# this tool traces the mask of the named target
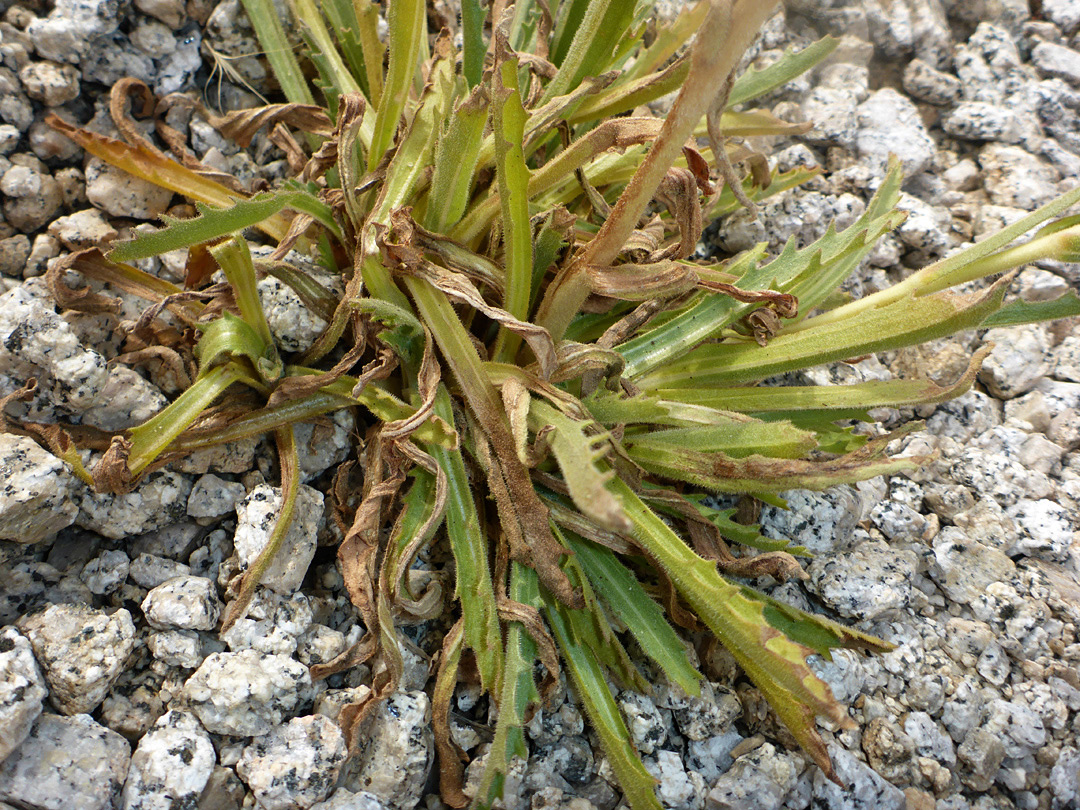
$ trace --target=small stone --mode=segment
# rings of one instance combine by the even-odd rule
[[[4,761],[28,736],[35,721],[42,712],[42,702],[48,693],[34,657],[30,642],[14,628],[9,626],[0,630],[0,762]]]
[[[199,634],[193,630],[167,630],[152,634],[147,640],[147,645],[154,658],[171,667],[180,667],[186,669],[196,669],[204,659],[201,640]]]
[[[1074,335],[1068,335],[1053,351],[1054,363],[1053,374],[1054,379],[1075,383],[1080,382],[1080,336]]]
[[[337,780],[346,755],[344,736],[336,724],[321,714],[293,719],[255,741],[244,750],[236,767],[237,773],[251,789],[259,806],[268,810],[290,810],[294,808],[307,808],[327,798]]]
[[[212,630],[216,626],[222,607],[217,595],[214,582],[206,578],[194,576],[183,576],[168,580],[154,588],[148,593],[141,606],[148,622],[153,628],[166,629]]]
[[[141,553],[130,562],[129,575],[130,579],[142,588],[152,589],[173,578],[191,574],[191,569],[188,565],[162,557],[145,553]]]
[[[75,251],[93,247],[106,248],[119,234],[103,217],[97,209],[85,209],[64,217],[59,217],[49,225],[48,233],[59,240],[70,250]]]
[[[689,810],[700,806],[701,796],[705,789],[704,780],[697,774],[686,770],[679,753],[667,750],[657,751],[655,758],[645,758],[644,763],[646,768],[657,781],[656,793],[663,807],[673,810]]]
[[[135,6],[144,13],[159,20],[166,25],[173,29],[179,28],[186,19],[186,10],[185,3],[180,0],[135,0]]]
[[[296,656],[300,661],[309,666],[327,663],[346,650],[348,645],[346,637],[343,633],[321,624],[314,624],[297,639]]]
[[[141,740],[131,758],[131,764],[121,797],[121,810],[172,810],[183,807],[200,807],[199,799],[214,769],[216,753],[210,737],[192,714],[180,711],[170,711],[158,719],[154,726]]]
[[[163,471],[149,475],[134,491],[120,495],[86,492],[80,504],[79,525],[112,539],[119,539],[152,531],[182,519],[186,514],[186,504],[191,484],[186,477],[170,471]]]
[[[354,792],[365,791],[375,795],[391,810],[411,810],[424,795],[424,787],[432,765],[433,737],[430,725],[430,700],[424,692],[396,692],[374,712],[372,729],[361,742],[358,753],[346,766],[341,785]]]
[[[280,349],[286,352],[303,352],[311,347],[327,325],[325,320],[311,312],[292,288],[272,276],[268,276],[258,283],[258,292],[267,321],[276,342]]]
[[[230,514],[234,511],[238,502],[243,499],[246,492],[244,485],[238,482],[227,481],[215,475],[207,473],[196,480],[188,500],[187,513],[191,518],[215,518]]]
[[[765,536],[780,540],[786,540],[793,545],[802,545],[815,554],[846,549],[851,543],[855,527],[862,518],[864,500],[853,486],[841,485],[822,492],[795,490],[780,493],[789,506],[786,510],[767,505],[763,507],[760,518],[761,530]]]
[[[31,250],[31,241],[23,234],[18,234],[4,239],[0,239],[0,275],[18,277],[22,276]]]
[[[6,198],[3,202],[3,214],[8,223],[23,233],[32,233],[51,221],[64,202],[59,185],[37,158],[27,155],[12,155],[11,160],[12,166],[0,178],[0,191]],[[2,114],[2,101],[0,101],[0,114]]]
[[[99,706],[121,673],[135,645],[135,628],[128,610],[121,609],[110,615],[83,605],[55,604],[38,613],[22,618],[17,624],[30,641],[49,687],[51,703],[62,713],[72,715],[91,712]]]
[[[957,751],[958,758],[961,765],[960,776],[963,783],[971,789],[977,791],[985,791],[989,789],[1005,756],[1005,747],[999,734],[977,727],[967,734]]]
[[[298,640],[312,625],[312,611],[308,597],[301,593],[284,596],[260,585],[257,590],[243,617],[239,618],[228,630],[221,634],[221,639],[234,652],[246,649],[252,649],[264,654],[292,655],[298,644]]]
[[[983,363],[979,377],[994,396],[1003,399],[1010,399],[1030,391],[1049,371],[1050,342],[1045,326],[1022,326],[988,330],[985,337],[986,342],[994,344],[994,348]]]
[[[873,93],[857,108],[859,127],[856,137],[856,149],[860,157],[869,162],[874,171],[879,173],[886,167],[890,154],[899,158],[905,177],[911,177],[924,171],[928,168],[933,158],[935,147],[915,106],[910,100],[891,88],[884,88]]]
[[[1080,86],[1080,53],[1070,48],[1049,42],[1043,41],[1035,45],[1031,53],[1031,60],[1045,76],[1059,78]]]
[[[210,733],[249,737],[264,735],[311,700],[313,690],[308,669],[298,662],[285,656],[260,654],[250,649],[235,653],[215,653],[207,657],[184,685],[182,696]]]
[[[1006,511],[1020,531],[1011,553],[1019,553],[1052,561],[1062,562],[1068,559],[1075,535],[1072,522],[1066,510],[1058,504],[1048,499],[1032,500],[1022,499]]]
[[[871,767],[891,782],[909,781],[911,776],[911,766],[916,743],[889,718],[883,717],[874,717],[862,732],[862,748]]]
[[[300,473],[302,482],[310,481],[328,469],[342,463],[352,449],[352,437],[355,432],[355,421],[350,411],[342,409],[330,415],[329,424],[325,421],[317,423],[300,423],[294,427]]]
[[[281,594],[289,595],[300,587],[316,550],[318,525],[323,513],[323,495],[316,490],[300,484],[292,522],[277,554],[261,579],[261,584]],[[234,545],[244,571],[252,565],[269,540],[281,506],[281,490],[264,484],[256,487],[237,507],[238,524],[234,538]]]
[[[58,240],[46,234],[39,234],[34,237],[31,249],[22,272],[24,279],[44,275],[49,260],[59,255],[60,247]]]
[[[984,187],[998,205],[1010,206],[1030,210],[1049,202],[1058,196],[1059,172],[1049,164],[1018,146],[990,143],[980,149],[978,158],[984,174]],[[1006,328],[1010,331],[1016,328]]]
[[[124,366],[112,366],[109,370],[109,378],[97,404],[83,413],[82,422],[104,431],[117,432],[135,427],[147,421],[166,406],[169,402],[159,389],[132,369]]]
[[[917,559],[913,551],[891,549],[883,543],[867,542],[842,555],[818,556],[811,564],[809,570],[811,587],[821,598],[843,616],[870,619],[893,614],[906,606],[911,598],[911,580],[915,571]]]
[[[1006,143],[1014,143],[1020,140],[1022,135],[1021,124],[1012,110],[991,103],[979,101],[965,101],[958,104],[942,118],[941,125],[945,132],[955,138],[974,141],[998,141]]]
[[[777,751],[771,743],[765,743],[753,751],[738,758],[727,772],[722,774],[706,797],[705,804],[706,810],[781,810],[785,805],[785,800],[795,787],[799,776],[799,769],[792,757]]]
[[[918,711],[909,713],[904,722],[904,730],[914,743],[916,753],[921,756],[929,757],[942,764],[951,766],[955,764],[956,758],[955,748],[952,739],[941,730],[930,715],[925,712]]]
[[[1052,807],[1056,810],[1077,806],[1080,802],[1080,753],[1075,746],[1068,745],[1062,748],[1057,760],[1049,775],[1049,787],[1053,797]]]
[[[111,216],[147,220],[154,219],[167,210],[173,195],[172,191],[129,174],[93,156],[88,162],[85,170],[87,199],[96,207]]]
[[[929,573],[931,577],[951,600],[964,604],[970,603],[985,590],[986,586],[992,582],[1011,580],[1015,573],[1015,564],[1002,552],[985,546],[968,538],[961,530],[948,526],[940,532],[934,540],[934,559],[931,563]]]
[[[648,755],[653,753],[667,740],[667,724],[652,699],[645,695],[631,691],[624,691],[619,698],[619,706],[627,723],[631,739],[635,747],[641,754]]]
[[[364,791],[354,793],[344,788],[337,788],[328,800],[313,805],[309,810],[388,810],[387,806],[375,795]]]
[[[993,735],[1003,743],[1004,755],[1011,758],[1018,758],[1032,754],[1046,743],[1047,735],[1042,719],[1025,704],[1017,701],[995,700],[988,705],[989,716],[982,730]]]
[[[0,433],[0,469],[3,481],[0,485],[0,539],[11,540],[18,543],[36,543],[54,536],[57,532],[73,523],[78,514],[78,508],[72,501],[72,491],[78,486],[64,463],[43,449],[32,438]]]
[[[1041,8],[1044,17],[1058,26],[1064,34],[1070,36],[1080,30],[1080,9],[1070,0],[1043,0]]]
[[[916,58],[909,62],[903,73],[903,87],[908,94],[927,103],[943,106],[954,103],[960,98],[962,90],[961,82],[955,77],[937,69],[920,59]]]
[[[813,789],[814,805],[825,810],[850,810],[854,808],[874,808],[882,810],[904,810],[906,803],[904,793],[898,788],[887,782],[864,763],[857,759],[843,747],[833,743],[827,747],[839,780],[847,786],[843,788],[826,778],[820,770],[815,772],[813,778]]]
[[[79,71],[70,65],[47,61],[29,63],[20,70],[19,77],[28,96],[32,99],[40,101],[50,108],[73,100],[79,96]]]
[[[41,716],[28,737],[0,766],[0,800],[22,807],[38,810],[108,810],[115,807],[129,766],[130,745],[121,735],[100,725],[85,713],[68,718],[50,714]]]
[[[79,578],[85,583],[92,593],[99,595],[106,595],[118,589],[128,577],[130,561],[126,553],[118,549],[106,551],[89,562],[79,574]]]

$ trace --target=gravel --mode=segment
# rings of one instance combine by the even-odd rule
[[[826,385],[924,374],[944,384],[957,378],[975,349],[993,344],[971,392],[947,404],[884,414],[885,421],[926,420],[896,451],[940,454],[925,471],[822,492],[784,492],[789,509],[763,508],[763,532],[811,551],[806,582],[758,583],[773,595],[886,638],[897,649],[874,659],[843,650],[812,665],[848,709],[855,728],[821,730],[844,788],[826,779],[793,744],[723,652],[698,646],[707,680],[698,699],[684,695],[635,655],[654,692],[615,691],[633,740],[670,810],[1080,809],[1080,327],[1072,321],[966,333],[925,347],[805,372],[803,381]],[[446,628],[434,621],[402,629],[406,655],[401,689],[373,711],[351,760],[335,720],[339,707],[367,697],[376,678],[365,666],[313,683],[307,667],[334,659],[365,631],[326,547],[341,539],[327,504],[333,469],[352,452],[357,425],[343,412],[296,428],[302,481],[296,523],[243,618],[222,633],[221,615],[242,573],[266,546],[281,495],[266,444],[252,439],[207,449],[152,474],[125,496],[96,495],[31,438],[0,434],[0,805],[23,808],[310,808],[325,810],[436,810],[429,667]],[[764,203],[760,216],[738,212],[708,237],[723,250],[815,240],[835,218],[841,228],[863,212],[891,153],[905,166],[904,222],[857,271],[848,289],[867,293],[1000,228],[1080,182],[1080,2],[1043,0],[1036,19],[1024,0],[791,0],[769,25],[757,57],[761,65],[828,32],[841,39],[829,63],[767,96],[762,105],[815,127],[803,136],[755,143],[782,167],[821,165],[821,177]],[[183,387],[169,364],[119,365],[116,323],[136,319],[139,305],[122,294],[120,315],[59,315],[42,276],[58,255],[108,241],[173,209],[179,199],[82,153],[43,124],[48,111],[110,131],[106,89],[125,75],[146,81],[156,94],[193,92],[232,109],[258,103],[244,85],[266,94],[274,88],[239,0],[54,0],[0,1],[0,397],[36,378],[33,398],[8,407],[9,417],[120,430],[143,422]],[[526,726],[527,759],[514,759],[504,784],[504,809],[616,810],[621,800],[611,769],[564,678]],[[226,141],[197,112],[178,104],[167,115],[201,161],[249,182],[282,177],[285,156],[261,133],[246,150]],[[466,793],[474,796],[492,740],[490,701],[464,682],[451,699],[451,733],[468,756]],[[268,277],[258,289],[276,337],[288,350],[304,351],[325,325],[288,287]],[[1030,301],[1051,299],[1080,283],[1077,268],[1047,261],[1023,270],[1013,289]],[[181,282],[188,256],[184,251],[139,266]],[[212,51],[228,62],[230,77],[211,81]]]

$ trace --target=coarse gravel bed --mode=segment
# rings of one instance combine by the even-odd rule
[[[826,491],[786,493],[790,511],[762,510],[764,532],[811,549],[806,581],[758,585],[800,607],[841,619],[896,644],[894,651],[873,659],[843,650],[816,666],[856,724],[823,732],[845,789],[827,780],[793,744],[723,652],[692,638],[708,681],[699,699],[680,694],[641,661],[655,692],[618,694],[634,741],[671,810],[929,810],[1080,809],[1080,320],[960,334],[924,347],[805,372],[799,379],[825,385],[923,374],[943,383],[956,379],[975,350],[993,343],[973,391],[945,405],[878,413],[886,428],[919,417],[926,425],[901,440],[896,452],[940,455],[925,471]],[[307,668],[335,656],[363,634],[334,564],[328,490],[332,470],[351,453],[352,422],[345,414],[298,430],[304,480],[287,563],[271,569],[245,620],[218,634],[226,583],[260,551],[279,497],[270,447],[254,441],[203,452],[148,477],[133,493],[118,497],[92,494],[54,457],[27,438],[0,433],[0,744],[0,808],[293,808],[387,810],[439,807],[431,731],[429,662],[446,628],[439,621],[401,628],[407,656],[400,691],[374,715],[360,756],[348,763],[335,709],[363,695],[372,678],[364,666],[313,684]],[[816,164],[825,170],[812,182],[707,231],[703,250],[739,251],[765,239],[775,251],[790,237],[804,244],[859,217],[894,153],[905,167],[904,226],[884,239],[846,287],[860,295],[996,230],[1080,183],[1080,1],[1065,0],[789,0],[753,49],[757,65],[829,32],[841,40],[829,62],[771,95],[765,103],[782,117],[816,124],[804,137],[755,142],[780,169]],[[58,0],[0,3],[0,397],[37,377],[39,394],[7,415],[118,430],[144,421],[179,390],[168,369],[115,365],[121,325],[139,316],[139,302],[126,298],[118,315],[58,314],[42,275],[56,257],[143,228],[182,201],[89,157],[43,124],[49,111],[108,134],[107,89],[130,74],[160,95],[189,91],[224,109],[250,106],[272,88],[239,0]],[[529,760],[516,763],[506,782],[506,809],[613,810],[621,801],[610,770],[566,683],[528,725]],[[244,151],[227,142],[191,106],[175,105],[167,117],[202,162],[252,183],[285,176],[285,156],[261,134]],[[474,787],[492,734],[487,699],[463,684],[452,702],[453,737],[474,761],[467,773]],[[302,348],[324,324],[272,278],[259,286],[277,339]],[[1077,284],[1080,268],[1048,261],[1022,270],[1012,291],[1031,300],[1051,299]],[[182,280],[184,255],[167,255],[142,267],[171,280]],[[421,557],[424,574],[452,589],[442,550]]]

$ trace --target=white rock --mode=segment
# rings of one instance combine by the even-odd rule
[[[875,172],[880,173],[887,164],[890,154],[895,154],[899,159],[906,177],[910,177],[925,171],[933,158],[935,147],[914,104],[907,98],[891,88],[884,88],[875,92],[857,108],[859,128],[856,138],[856,149],[860,157],[868,162]]]
[[[375,711],[372,728],[362,741],[357,756],[347,764],[341,785],[354,792],[365,791],[375,795],[392,810],[411,810],[424,794],[424,788],[432,763],[433,738],[430,726],[429,698],[424,692],[397,692]]]
[[[105,595],[111,593],[119,588],[127,578],[130,567],[130,561],[126,553],[118,549],[113,549],[104,552],[93,559],[80,572],[79,577],[95,595]]]
[[[1043,41],[1035,45],[1031,54],[1031,60],[1045,75],[1065,80],[1080,85],[1080,53],[1070,48],[1049,42]]]
[[[337,788],[329,799],[312,806],[310,810],[387,810],[387,806],[373,794],[362,791],[358,793],[354,793],[344,788]]]
[[[306,667],[287,656],[261,654],[250,650],[234,653],[215,653],[207,657],[184,685],[182,696],[207,730],[213,733],[248,737],[265,735],[286,718],[296,713],[312,696],[312,683]]]
[[[300,484],[291,524],[278,552],[262,578],[261,584],[279,593],[287,595],[298,590],[316,551],[318,525],[323,513],[323,495],[316,490]],[[268,543],[279,513],[282,498],[280,489],[263,484],[255,488],[237,507],[238,524],[234,538],[234,545],[244,571],[251,566]]]
[[[147,646],[154,658],[169,666],[190,669],[196,669],[204,659],[202,643],[198,632],[191,630],[168,630],[151,634],[147,640]]]
[[[131,368],[119,365],[110,367],[109,377],[98,404],[86,411],[82,419],[83,423],[111,432],[125,430],[144,423],[166,406],[168,402],[159,389]]]
[[[1049,786],[1053,796],[1052,807],[1058,810],[1076,805],[1080,800],[1080,753],[1075,746],[1070,745],[1062,748],[1057,760],[1049,775]]]
[[[186,515],[186,504],[191,485],[190,479],[168,470],[152,474],[142,481],[134,491],[120,495],[86,492],[80,503],[80,513],[77,519],[78,525],[113,539],[117,539],[152,531],[183,519]]]
[[[283,352],[302,352],[311,347],[327,325],[325,320],[311,312],[291,288],[270,275],[258,282],[259,297],[275,342]]]
[[[129,766],[130,745],[121,735],[100,725],[87,714],[65,717],[50,714],[41,716],[28,737],[0,766],[0,800],[37,810],[110,810],[115,806]]]
[[[87,198],[97,208],[114,217],[123,217],[144,220],[154,219],[168,209],[173,192],[116,168],[93,156],[88,162],[85,169]]]
[[[343,409],[329,415],[329,425],[325,422],[313,423],[301,423],[295,426],[295,438],[302,483],[309,481],[328,469],[342,462],[348,455],[352,447],[352,436],[355,429],[355,421],[350,411]]]
[[[706,797],[705,810],[781,810],[787,797],[795,789],[800,769],[793,758],[777,751],[771,743],[765,743],[753,751],[738,758],[729,770],[721,775]]]
[[[1049,334],[1044,326],[1019,326],[988,330],[983,340],[994,343],[994,348],[984,361],[980,373],[980,380],[985,383],[993,395],[1001,399],[1010,399],[1030,391],[1050,370],[1049,356],[1050,350]]]
[[[267,654],[290,655],[296,650],[299,638],[308,630],[312,623],[312,612],[308,597],[300,593],[284,596],[260,586],[257,590],[244,616],[236,621],[228,630],[221,634],[221,639],[234,652],[250,649]]]
[[[188,565],[155,555],[143,553],[132,559],[129,568],[129,575],[132,581],[141,587],[148,589],[154,588],[170,579],[191,574],[191,569]]]
[[[1032,754],[1046,743],[1046,732],[1041,718],[1026,705],[1015,701],[995,700],[988,706],[989,714],[984,730],[999,737],[1003,742],[1006,756],[1016,758]]]
[[[917,58],[910,61],[903,73],[903,87],[908,94],[920,100],[937,105],[948,105],[958,100],[962,91],[961,83],[956,77],[937,69],[923,60]]]
[[[69,65],[46,61],[29,63],[20,70],[19,76],[28,96],[32,99],[39,101],[50,107],[66,103],[78,97],[80,91],[78,70]]]
[[[657,781],[656,793],[663,806],[672,810],[690,810],[700,806],[701,796],[705,791],[704,780],[697,773],[687,771],[678,752],[666,750],[657,751],[656,757],[644,758],[645,767]]]
[[[3,433],[0,437],[0,466],[3,482],[0,486],[0,538],[21,543],[35,543],[53,536],[60,530],[70,525],[78,515],[78,508],[72,501],[72,492],[78,485],[64,463],[40,447],[32,438]]]
[[[246,491],[244,485],[238,482],[227,481],[215,475],[207,473],[196,480],[188,500],[187,509],[188,516],[195,518],[214,518],[233,513],[237,504],[244,496]]]
[[[251,789],[260,807],[270,810],[291,810],[295,808],[307,808],[327,798],[337,780],[346,755],[344,736],[336,724],[321,714],[293,719],[253,742],[245,748],[236,767],[237,773]]]
[[[975,141],[998,141],[1006,143],[1015,143],[1022,138],[1022,125],[1014,111],[989,102],[975,101],[966,101],[959,104],[942,117],[942,128],[950,135],[956,138]]]
[[[93,247],[105,248],[119,234],[96,209],[85,209],[66,216],[57,218],[48,226],[48,234],[56,238],[72,251]]]
[[[44,391],[53,405],[68,413],[78,413],[96,403],[106,386],[109,374],[104,357],[97,352],[83,347],[69,324],[21,285],[0,296],[0,365],[6,366],[7,374],[16,374],[24,380],[32,376],[38,379],[39,389]]]
[[[1031,210],[1052,200],[1058,195],[1057,184],[1060,178],[1059,172],[1051,165],[1018,146],[990,143],[980,149],[978,159],[983,170],[984,186],[994,202],[1001,205]]]
[[[850,551],[840,555],[823,555],[814,559],[809,569],[811,587],[821,598],[843,616],[862,619],[870,619],[893,614],[907,606],[911,598],[911,580],[916,568],[916,557],[913,551],[892,549],[884,544],[870,541],[863,543]]]
[[[141,606],[149,624],[158,629],[212,630],[216,626],[222,607],[221,603],[217,596],[215,583],[207,578],[192,576],[182,576],[167,581],[151,590],[143,601]]]
[[[209,779],[216,761],[216,753],[210,737],[192,714],[180,711],[170,711],[157,720],[153,728],[140,741],[131,758],[131,764],[121,797],[121,810],[173,810],[178,807],[198,807],[199,798]]]
[[[628,728],[632,742],[640,754],[651,755],[667,740],[667,723],[650,697],[633,691],[624,691],[619,697],[619,705]]]
[[[110,615],[83,605],[54,604],[44,610],[21,619],[17,624],[30,641],[49,687],[51,703],[60,711],[69,715],[87,713],[98,707],[122,672],[128,657],[135,647],[135,628],[128,610],[121,609]]]
[[[982,792],[989,789],[1005,756],[1005,747],[1000,735],[978,727],[967,734],[957,751],[958,757],[961,764],[960,775],[962,782],[974,791]]]
[[[35,660],[29,641],[11,626],[0,629],[0,762],[4,761],[27,737],[35,721],[42,711],[42,702],[47,693],[43,679]]]
[[[64,202],[59,184],[37,158],[26,154],[11,155],[11,167],[6,170],[0,180],[0,191],[6,198],[3,202],[3,215],[10,225],[25,233],[32,233],[51,221]],[[0,116],[3,116],[4,94],[0,91]]]
[[[1062,506],[1048,499],[1032,500],[1022,499],[1007,510],[1019,530],[1019,534],[1012,552],[1059,562],[1067,560],[1076,535],[1068,513]]]
[[[991,582],[1010,581],[1015,573],[1015,565],[1006,554],[971,540],[960,530],[953,527],[946,527],[934,538],[934,559],[930,564],[929,575],[952,601],[967,604],[973,601]]]
[[[876,808],[880,810],[903,810],[907,804],[904,793],[898,788],[887,782],[864,763],[858,760],[842,746],[832,743],[828,747],[828,752],[833,762],[838,778],[845,784],[844,788],[825,778],[820,770],[815,772],[813,778],[814,805],[825,810],[849,810],[853,808]]]

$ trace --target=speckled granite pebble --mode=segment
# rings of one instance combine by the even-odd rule
[[[178,711],[170,711],[157,720],[154,726],[141,740],[131,758],[131,764],[121,797],[121,810],[173,810],[184,807],[198,807],[199,798],[209,779],[216,761],[216,754],[210,737],[192,714]]]
[[[30,732],[34,722],[42,710],[42,702],[47,693],[43,679],[36,662],[29,641],[17,632],[14,627],[5,627],[0,632],[0,763],[19,746]]]
[[[56,604],[23,619],[17,624],[30,641],[49,688],[51,703],[64,714],[72,715],[90,712],[100,704],[122,671],[135,645],[135,628],[128,610],[121,609],[110,615],[83,605]]]
[[[115,806],[129,767],[130,745],[122,736],[100,725],[85,713],[72,716],[42,715],[27,738],[0,766],[0,799],[19,807],[28,807],[37,810],[109,810]]]
[[[259,805],[267,810],[290,810],[294,808],[308,808],[326,798],[335,785],[346,755],[345,741],[342,732],[334,722],[321,714],[295,718],[255,741],[244,750],[236,767],[237,773],[250,787]]]

